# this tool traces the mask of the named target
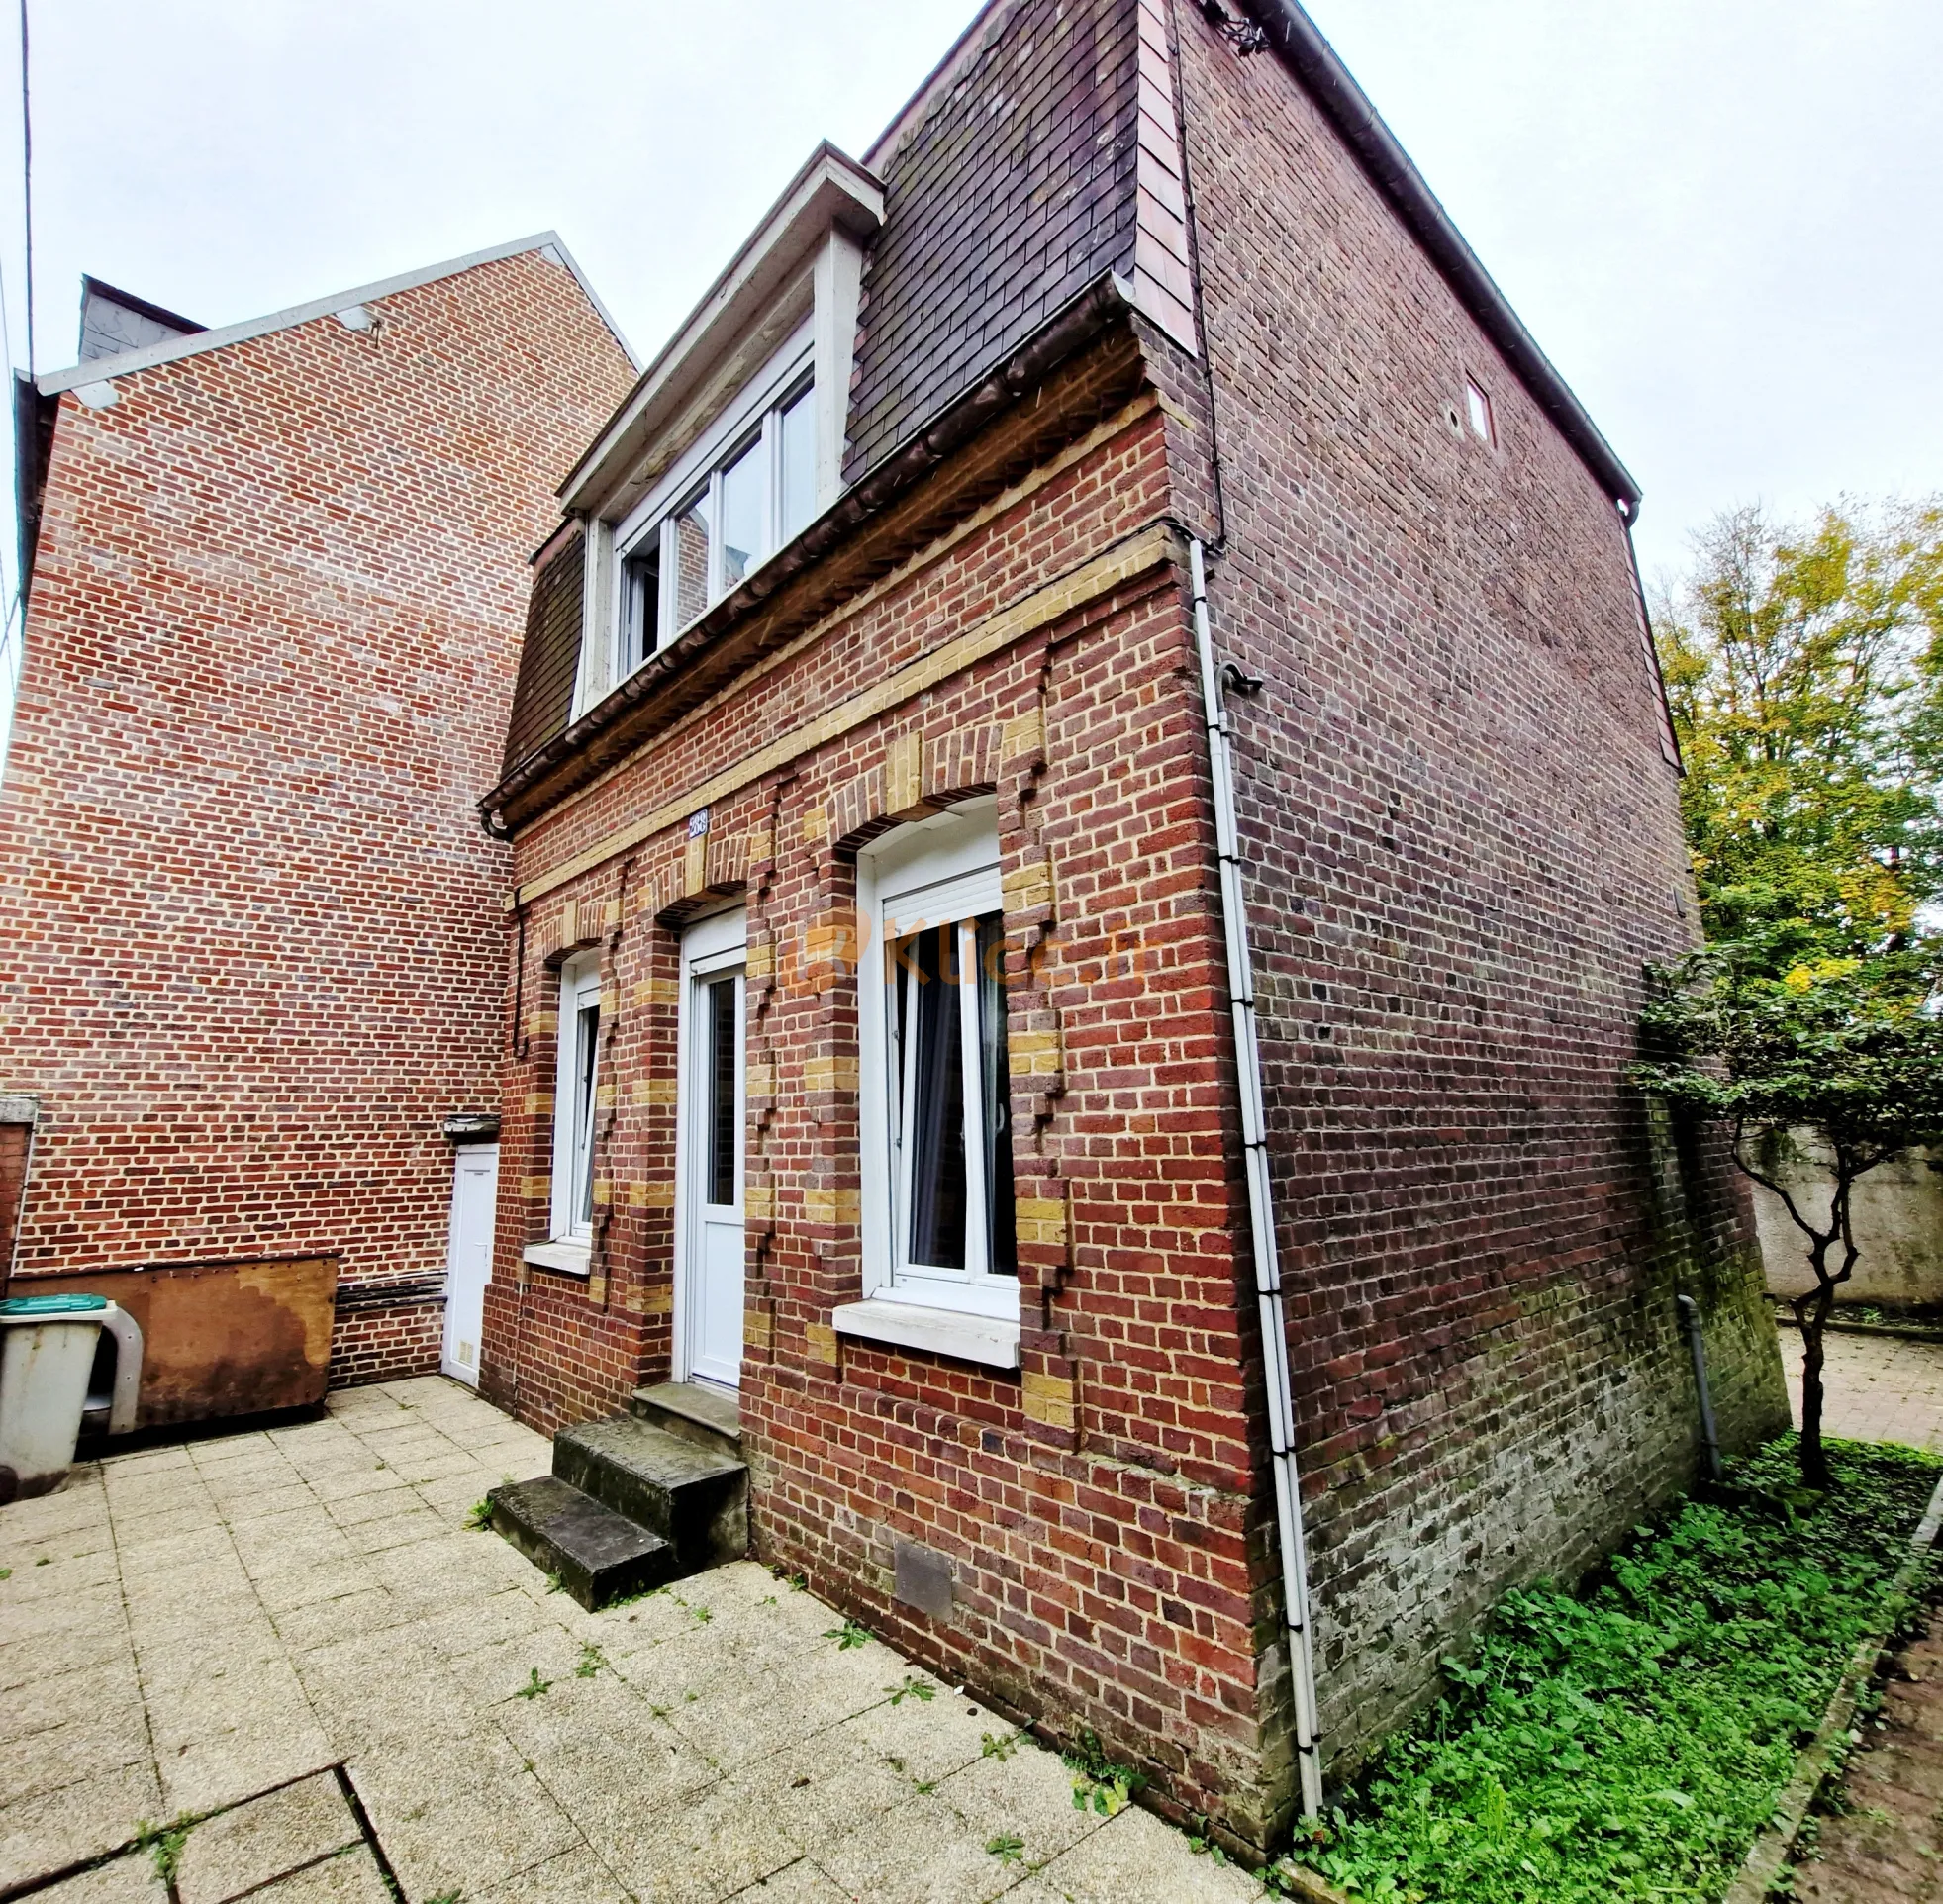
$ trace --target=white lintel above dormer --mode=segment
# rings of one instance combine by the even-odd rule
[[[825,502],[833,501],[840,484],[844,416],[855,338],[862,250],[882,222],[885,195],[879,179],[826,142],[802,169],[664,349],[652,361],[628,399],[559,491],[565,509],[612,524],[628,515],[806,321],[814,317],[819,417],[819,488]]]

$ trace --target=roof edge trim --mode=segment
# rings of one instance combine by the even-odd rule
[[[1477,321],[1603,487],[1630,519],[1637,515],[1642,492],[1571,388],[1547,357],[1331,45],[1296,0],[1235,0],[1266,33],[1282,58],[1347,143]]]
[[[880,226],[884,209],[884,182],[826,139],[816,147],[649,365],[556,491],[568,509],[581,509],[650,442],[670,407],[686,394],[686,382],[750,322],[779,287],[770,279],[801,267],[810,238],[839,224],[864,242]]]
[[[532,251],[550,249],[569,271],[631,364],[639,362],[615,321],[556,232],[550,230],[303,303],[267,315],[40,375],[36,385],[43,395],[53,396],[82,384],[104,382],[298,326],[351,307],[421,287],[480,266]]]

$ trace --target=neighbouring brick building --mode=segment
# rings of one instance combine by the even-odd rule
[[[1068,1737],[1081,1726],[1243,1845],[1270,1844],[1299,1804],[1308,1734],[1340,1769],[1432,1685],[1437,1659],[1512,1581],[1582,1567],[1694,1473],[1698,1414],[1674,1294],[1701,1299],[1725,1435],[1739,1446],[1786,1423],[1779,1366],[1731,1172],[1649,1115],[1624,1083],[1643,965],[1693,935],[1674,754],[1629,552],[1630,480],[1298,9],[1257,0],[1240,16],[1172,0],[998,0],[861,164],[820,150],[583,456],[540,561],[503,772],[481,808],[513,845],[498,1249],[487,1303],[484,1390],[548,1429],[611,1414],[661,1378],[737,1389],[755,1547],[946,1674]],[[1281,1370],[1291,1371],[1313,1632],[1291,1643],[1301,1537],[1279,1496]],[[1211,738],[1204,689],[1218,680],[1232,744]],[[1274,1254],[1250,1241],[1271,1177]]]
[[[511,704],[533,550],[550,530],[559,477],[636,371],[560,243],[549,235],[211,332],[88,280],[80,363],[21,390],[23,557],[29,576],[24,670],[0,802],[0,1102],[25,1106],[0,1134],[0,1191],[39,1113],[15,1271],[20,1279],[154,1270],[238,1271],[244,1303],[264,1265],[337,1266],[336,1380],[437,1369],[456,1162],[443,1120],[496,1107],[500,917],[509,854],[480,831],[471,804],[494,771]]]

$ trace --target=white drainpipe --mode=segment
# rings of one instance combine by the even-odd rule
[[[1252,975],[1230,762],[1230,739],[1212,645],[1201,541],[1189,540],[1195,631],[1207,724],[1252,1243],[1267,1392],[1267,1409],[1294,1695],[1295,1726],[1304,1812],[1319,1816],[1323,1801],[1316,1693],[1285,1316],[1276,1241]]]

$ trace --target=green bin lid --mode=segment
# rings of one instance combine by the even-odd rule
[[[108,1307],[108,1299],[97,1294],[73,1293],[41,1295],[11,1298],[0,1303],[0,1317],[13,1318],[52,1317],[72,1313],[100,1312]]]

